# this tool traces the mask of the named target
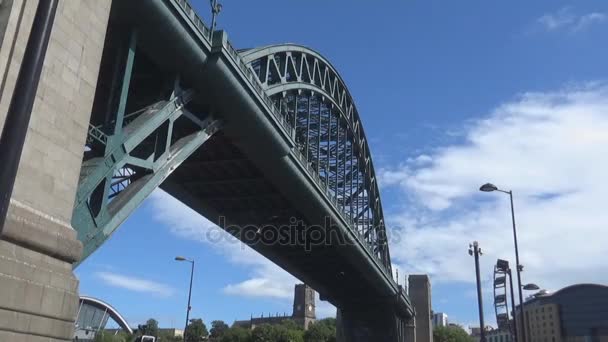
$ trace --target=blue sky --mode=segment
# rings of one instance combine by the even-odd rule
[[[217,28],[226,29],[234,46],[241,48],[288,42],[309,46],[328,58],[345,79],[359,109],[379,173],[386,218],[399,239],[391,244],[392,261],[402,274],[429,273],[433,283],[433,310],[447,313],[451,321],[473,326],[477,317],[472,259],[466,253],[468,242],[478,239],[486,253],[482,259],[486,318],[492,323],[491,272],[496,256],[513,260],[507,197],[475,191],[482,182],[491,181],[515,191],[525,281],[533,281],[552,291],[575,282],[608,282],[608,269],[594,258],[606,252],[608,238],[603,231],[608,219],[601,205],[607,186],[599,182],[608,170],[608,164],[596,156],[606,153],[608,121],[608,45],[603,43],[608,32],[608,4],[604,1],[387,1],[247,1],[225,0]],[[295,280],[250,251],[233,244],[213,244],[205,240],[209,224],[161,193],[156,193],[127,220],[111,239],[77,269],[82,293],[108,300],[134,325],[154,316],[164,326],[183,326],[190,266],[172,261],[176,254],[197,259],[192,316],[206,320],[222,319],[228,322],[263,313],[291,312],[291,289]],[[195,1],[204,17],[208,18],[207,1]],[[321,315],[332,315],[332,307],[320,305]]]

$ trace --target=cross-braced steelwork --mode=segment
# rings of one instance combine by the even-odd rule
[[[314,174],[352,229],[365,243],[390,273],[391,266],[381,202],[370,152],[358,113],[353,100],[341,77],[328,61],[313,50],[300,46],[288,44],[241,51],[240,55],[257,77],[268,95],[274,102],[280,114],[295,132],[296,152],[306,165],[309,172]]]
[[[78,237],[84,246],[82,261],[99,247],[152,191],[158,187],[178,166],[214,134],[220,127],[220,121],[208,117],[202,121],[185,107],[194,97],[194,91],[180,89],[179,82],[175,81],[174,88],[168,100],[162,100],[129,114],[125,114],[134,65],[137,36],[134,30],[129,40],[122,80],[112,91],[118,93],[118,104],[114,119],[99,125],[89,125],[86,150],[81,170],[72,223],[78,229]],[[173,134],[176,121],[182,117],[186,119],[192,128],[185,134]]]
[[[127,116],[131,121],[123,127],[122,132],[114,135],[99,135],[101,128],[92,126],[89,131],[87,155],[82,165],[80,185],[78,190],[74,214],[73,225],[78,228],[79,238],[84,244],[84,259],[100,246],[142,201],[156,188],[188,157],[215,133],[220,127],[220,121],[209,119],[202,121],[195,118],[183,107],[192,95],[191,91],[169,100],[160,102]],[[174,122],[183,115],[191,117],[193,125],[198,126],[196,131],[186,136],[175,139],[172,134]]]

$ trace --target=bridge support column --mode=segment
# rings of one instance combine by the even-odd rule
[[[71,1],[60,1],[55,20],[12,196],[8,215],[0,241],[0,341],[71,341],[74,333],[74,320],[78,306],[78,281],[72,271],[72,264],[80,258],[82,246],[70,224],[85,140],[105,37],[111,0],[89,0]],[[0,29],[4,34],[0,47],[0,129],[3,125],[38,1],[32,0],[13,0],[0,7]]]
[[[385,305],[379,305],[369,306],[353,309],[338,309],[337,316],[337,342],[364,342],[368,341],[387,342],[415,342],[408,339],[407,326],[411,320],[398,316],[395,311],[390,310],[390,304]]]

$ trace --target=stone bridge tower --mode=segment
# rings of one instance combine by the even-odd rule
[[[74,333],[74,321],[78,307],[78,281],[72,272],[72,264],[81,258],[82,246],[70,224],[89,121],[105,39],[111,0],[61,0],[58,6],[46,56],[6,220],[0,239],[0,342],[23,341],[40,342],[71,341]],[[1,0],[0,6],[0,128],[3,127],[39,0]]]

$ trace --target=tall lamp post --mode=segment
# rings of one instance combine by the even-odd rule
[[[521,277],[520,273],[523,267],[520,263],[519,259],[516,226],[514,213],[513,196],[512,191],[507,191],[499,189],[498,187],[490,183],[485,183],[487,184],[482,185],[479,190],[483,192],[489,192],[498,191],[509,195],[510,199],[512,222],[513,233],[515,250],[516,262],[516,266],[518,285],[518,289],[520,308],[520,315],[522,318],[521,330],[522,332],[522,338],[520,342],[526,342],[526,333],[525,324],[523,324],[524,320],[523,296],[522,291]]]
[[[485,333],[485,328],[484,319],[482,298],[481,285],[480,275],[479,260],[479,256],[482,255],[482,252],[477,241],[475,241],[469,245],[469,249],[468,251],[469,255],[474,256],[475,261],[476,277],[477,290],[478,304],[479,317],[480,327],[480,342],[486,342]]]
[[[212,19],[210,30],[210,39],[212,43],[213,41],[213,33],[215,29],[216,25],[216,19],[222,8],[222,5],[216,0],[210,0]]]
[[[186,340],[186,332],[189,320],[189,313],[191,309],[191,297],[192,289],[193,277],[194,267],[195,261],[179,256],[178,256],[174,258],[177,261],[186,261],[191,263],[191,273],[189,291],[188,299],[188,303],[186,315],[186,320],[185,327],[183,335],[183,341],[185,342]]]

